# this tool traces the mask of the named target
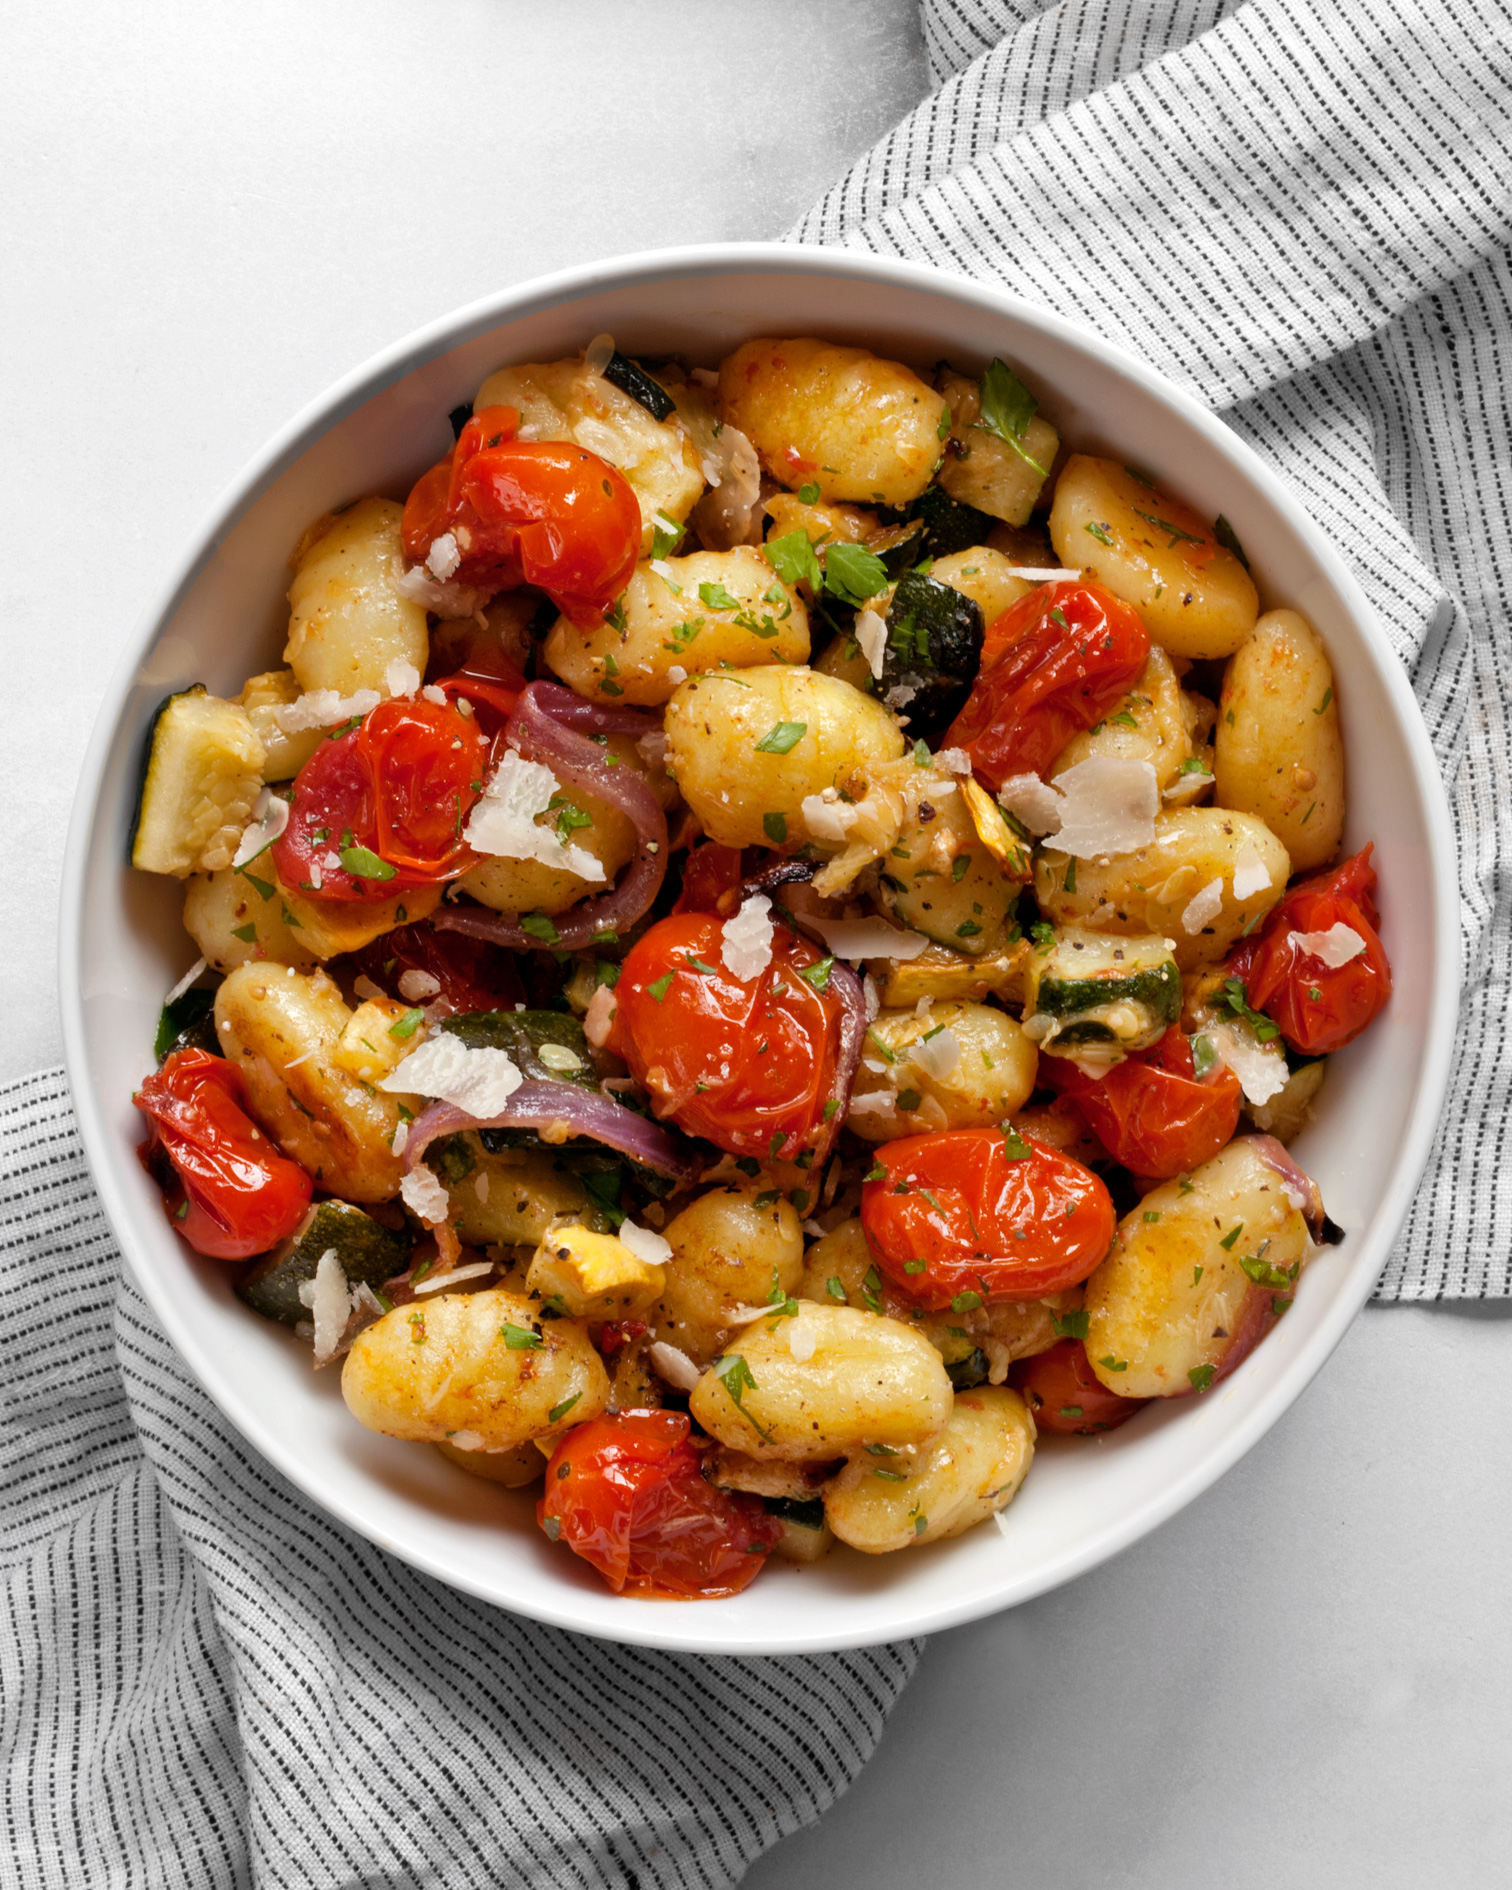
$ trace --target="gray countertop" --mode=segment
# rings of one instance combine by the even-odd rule
[[[68,9],[12,10],[1,144],[9,187],[0,209],[5,639],[12,794],[0,841],[10,999],[0,1010],[0,1079],[60,1061],[54,966],[58,870],[75,773],[121,641],[217,493],[272,431],[337,376],[410,329],[494,288],[591,257],[691,241],[776,236],[925,92],[913,0],[704,0],[436,1],[423,9],[392,0],[263,0],[236,9],[165,0],[130,9],[82,0]],[[1368,1308],[1316,1385],[1236,1471],[1156,1535],[1062,1592],[932,1643],[869,1771],[825,1821],[758,1864],[751,1886],[1046,1886],[1046,1890],[1447,1884],[1506,1880],[1512,1655],[1505,1573],[1512,1550],[1512,1309]]]

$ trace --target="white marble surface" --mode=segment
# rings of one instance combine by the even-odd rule
[[[338,374],[415,325],[497,286],[582,259],[666,243],[776,235],[923,92],[913,0],[539,0],[323,1],[80,3],[6,11],[8,78],[0,141],[8,189],[0,206],[0,497],[11,798],[0,839],[9,1002],[0,1008],[0,1080],[58,1060],[54,913],[63,830],[90,721],[122,638],[215,494],[270,432]],[[1045,1885],[1045,1890],[1423,1886],[1507,1880],[1512,1635],[1504,1592],[1512,1545],[1512,1320],[1492,1310],[1369,1309],[1300,1406],[1218,1489],[1119,1561],[1039,1603],[935,1641],[869,1772],[830,1817],[756,1866],[753,1888]]]

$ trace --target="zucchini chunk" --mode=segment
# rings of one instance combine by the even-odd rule
[[[1151,1047],[1180,1016],[1183,987],[1170,942],[1157,936],[1117,937],[1074,926],[1057,930],[1050,951],[1032,960],[1027,981],[1025,1028],[1046,1053],[1074,1056],[1088,1049],[1122,1054]]]
[[[311,1316],[299,1299],[299,1285],[314,1278],[324,1252],[334,1249],[349,1286],[364,1283],[375,1289],[407,1268],[411,1243],[408,1236],[390,1230],[357,1207],[340,1200],[329,1200],[314,1204],[299,1229],[253,1267],[235,1287],[236,1294],[257,1313],[293,1326]]]
[[[603,370],[603,377],[637,402],[659,422],[666,422],[675,411],[675,403],[662,386],[636,362],[616,350]]]
[[[209,695],[202,684],[165,698],[152,723],[131,849],[131,863],[138,868],[181,878],[230,866],[261,786],[266,752],[244,708]]]
[[[915,502],[912,513],[925,527],[923,555],[936,559],[986,544],[989,535],[1000,522],[992,516],[953,497],[939,485],[930,485]]]
[[[926,529],[921,521],[915,520],[883,528],[866,540],[865,547],[880,559],[889,578],[898,579],[925,558]]]
[[[783,1534],[774,1546],[773,1553],[785,1559],[801,1563],[809,1563],[819,1560],[833,1547],[834,1537],[825,1517],[822,1496],[809,1499],[769,1497],[763,1499],[764,1509],[782,1524]]]
[[[154,1041],[154,1055],[159,1065],[170,1055],[181,1049],[194,1048],[218,1056],[222,1054],[217,1038],[213,1014],[215,993],[213,989],[197,987],[189,990],[162,1008]]]
[[[587,1042],[582,1022],[570,1013],[542,1010],[466,1013],[445,1018],[438,1028],[459,1038],[468,1048],[500,1049],[509,1055],[527,1081],[557,1081],[597,1093],[602,1072],[597,1066],[597,1054]]]
[[[888,636],[879,688],[886,704],[908,715],[910,734],[928,737],[946,729],[969,697],[979,666],[985,630],[982,607],[961,591],[911,569],[899,577],[886,617]]]

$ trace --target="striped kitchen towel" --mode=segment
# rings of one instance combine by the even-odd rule
[[[246,1446],[176,1357],[122,1266],[86,1168],[61,1072],[0,1088],[0,1325],[7,1351],[0,1397],[0,1763],[4,1777],[0,1880],[7,1890],[423,1890],[691,1890],[730,1885],[775,1840],[815,1820],[859,1772],[918,1658],[918,1642],[829,1656],[764,1659],[686,1657],[597,1642],[505,1614],[412,1569],[323,1515]]]
[[[1506,388],[1512,383],[1512,5],[1496,0],[923,0],[923,29],[936,92],[841,180],[790,236],[799,241],[875,251],[998,282],[1127,345],[1212,406],[1287,479],[1355,569],[1413,680],[1448,787],[1459,840],[1465,994],[1449,1102],[1428,1172],[1379,1290],[1384,1299],[1512,1295],[1512,1164],[1505,1160],[1512,1050],[1505,1023],[1512,969],[1512,611],[1512,461]]]

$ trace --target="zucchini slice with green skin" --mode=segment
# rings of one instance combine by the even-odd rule
[[[298,1230],[263,1259],[258,1260],[234,1290],[249,1307],[266,1317],[292,1326],[311,1316],[298,1297],[300,1284],[314,1279],[322,1255],[333,1248],[350,1287],[363,1282],[374,1290],[409,1266],[410,1237],[385,1227],[355,1206],[335,1199],[315,1204]]]
[[[979,666],[985,630],[981,605],[958,590],[914,569],[900,576],[886,615],[887,641],[879,687],[884,702],[909,716],[909,735],[929,738],[947,728],[969,697]]]
[[[954,1389],[958,1391],[967,1390],[987,1382],[989,1374],[989,1362],[983,1350],[974,1347],[968,1354],[961,1358],[946,1362],[946,1369]]]
[[[261,786],[267,750],[242,706],[210,696],[202,684],[164,699],[151,726],[131,846],[131,863],[140,869],[185,878],[196,872],[213,872],[231,864]]]
[[[447,1017],[439,1029],[459,1038],[467,1047],[505,1050],[527,1081],[559,1081],[597,1093],[601,1075],[594,1049],[588,1044],[581,1021],[569,1013],[545,1010],[466,1013]]]
[[[938,558],[986,544],[989,535],[1000,523],[994,517],[954,498],[939,485],[930,485],[913,504],[913,515],[925,528],[923,555]]]
[[[637,363],[616,350],[603,371],[603,377],[640,404],[659,422],[666,422],[675,411],[675,404],[662,386]]]
[[[207,988],[192,988],[162,1008],[154,1044],[154,1055],[160,1065],[168,1056],[181,1049],[195,1048],[217,1056],[222,1054],[215,1027],[213,1012],[215,991]]]
[[[1087,1049],[1124,1054],[1152,1046],[1181,1015],[1182,983],[1170,943],[1159,936],[1125,937],[1101,934],[1079,926],[1058,930],[1049,953],[1036,956],[1029,969],[1024,1025],[1048,1054],[1075,1055]]]
[[[890,527],[880,536],[871,540],[866,548],[880,559],[889,578],[897,579],[925,559],[926,530],[922,522],[916,520]]]

